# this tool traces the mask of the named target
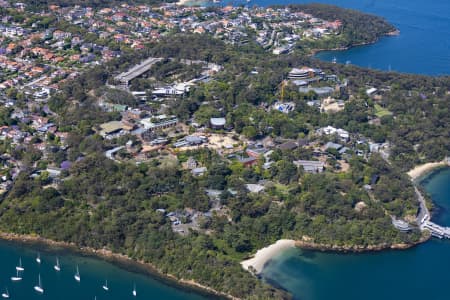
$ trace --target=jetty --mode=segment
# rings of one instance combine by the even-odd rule
[[[431,235],[440,239],[445,238],[450,238],[450,227],[445,227],[437,224],[431,221],[430,216],[430,212],[426,206],[425,199],[417,187],[415,187],[415,192],[417,196],[419,203],[419,211],[417,215],[417,222],[421,231],[427,230],[430,231]]]
[[[425,229],[430,231],[432,236],[442,239],[443,238],[450,238],[450,227],[444,227],[436,224],[428,220],[425,220],[421,225],[421,229],[424,230],[426,230]]]

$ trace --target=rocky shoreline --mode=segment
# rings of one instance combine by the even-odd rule
[[[323,244],[306,241],[296,241],[294,245],[298,248],[308,250],[313,250],[327,252],[355,253],[371,252],[375,252],[387,250],[405,250],[413,247],[429,240],[430,236],[424,236],[415,243],[405,244],[407,243],[389,244],[387,243],[375,245],[362,245],[344,246],[328,244]]]
[[[358,43],[350,45],[351,46],[342,47],[327,49],[312,49],[310,54],[308,55],[312,57],[313,57],[320,52],[327,51],[345,51],[355,47],[365,46],[374,44],[378,42],[381,37],[386,36],[399,36],[400,34],[400,30],[396,29],[394,30],[386,33],[374,40],[369,42]]]
[[[400,30],[396,29],[392,31],[387,33],[386,36],[399,36],[400,34]]]
[[[65,249],[79,254],[93,256],[107,261],[113,263],[118,263],[123,266],[130,265],[134,265],[145,271],[146,274],[159,279],[170,285],[193,291],[198,292],[209,297],[214,297],[218,299],[227,299],[238,300],[238,298],[228,294],[220,292],[210,287],[201,284],[193,280],[184,279],[180,279],[175,276],[176,275],[164,273],[156,267],[150,263],[133,259],[123,254],[115,253],[107,249],[96,249],[89,247],[80,247],[73,243],[55,241],[53,240],[44,238],[37,235],[24,235],[12,233],[0,232],[0,239],[8,241],[26,244],[42,245],[47,246],[53,249]]]

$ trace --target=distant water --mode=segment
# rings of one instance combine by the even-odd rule
[[[207,299],[202,296],[172,287],[145,275],[127,271],[107,262],[97,259],[75,255],[65,252],[59,252],[61,272],[56,272],[53,268],[56,258],[56,253],[41,252],[41,266],[36,263],[36,250],[13,243],[0,241],[0,293],[4,292],[5,287],[9,289],[10,299],[31,300],[35,299],[58,300],[92,300],[97,296],[97,300],[158,299],[179,300],[183,299],[194,300]],[[15,267],[18,263],[20,256],[25,269],[22,282],[11,282],[10,277],[16,274]],[[44,291],[43,295],[38,294],[33,288],[37,283],[40,272]],[[74,275],[78,263],[81,279],[80,283],[75,282]],[[102,288],[106,278],[108,282],[109,291],[105,292]],[[136,284],[137,294],[136,298],[132,296],[133,284]]]
[[[325,253],[295,249],[288,250],[273,260],[263,271],[263,278],[286,289],[295,295],[295,299],[312,300],[344,299],[349,300],[366,300],[393,299],[426,300],[450,299],[450,293],[447,288],[450,284],[450,240],[443,240],[433,239],[426,243],[405,251],[386,251],[377,253],[349,254]],[[433,216],[433,220],[442,225],[450,226],[450,168],[446,168],[431,175],[421,183],[439,207],[437,216]]]
[[[345,63],[349,61],[353,64],[376,69],[397,71],[407,73],[412,73],[432,75],[450,75],[450,0],[434,0],[430,1],[416,0],[284,0],[252,0],[247,4],[252,5],[267,6],[277,4],[307,3],[314,2],[333,4],[341,7],[354,9],[384,17],[402,32],[399,36],[382,38],[377,44],[359,47],[344,51],[332,51],[318,53],[317,57],[323,60],[332,61],[335,56],[338,63]],[[239,4],[248,2],[239,0],[230,3]]]

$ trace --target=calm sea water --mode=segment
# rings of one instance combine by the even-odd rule
[[[37,264],[36,260],[37,250],[0,240],[0,290],[2,294],[7,287],[10,294],[10,299],[31,300],[35,299],[58,300],[86,300],[95,299],[99,300],[158,299],[180,300],[182,299],[199,300],[207,298],[190,292],[177,289],[143,274],[130,272],[104,261],[88,257],[84,257],[65,252],[41,252],[41,265]],[[10,277],[16,275],[15,267],[18,263],[21,256],[24,269],[22,282],[12,282]],[[41,275],[44,294],[39,294],[32,289],[38,282],[38,274]],[[61,271],[57,272],[53,269],[56,259],[56,254],[60,257]],[[79,265],[81,280],[79,284],[75,281],[74,276],[76,269],[76,265]],[[132,288],[136,283],[137,297],[132,297]],[[104,291],[102,287],[105,283],[108,279],[109,292]]]
[[[382,38],[377,44],[359,47],[344,51],[332,51],[318,53],[317,57],[324,60],[330,61],[336,58],[337,62],[344,63],[348,61],[356,65],[383,70],[389,70],[407,73],[413,73],[433,75],[450,75],[450,0],[434,0],[430,1],[416,0],[307,0],[252,0],[247,4],[263,6],[278,4],[303,3],[316,2],[332,4],[343,7],[354,9],[384,17],[401,31],[400,36]],[[239,0],[232,3],[247,3]]]
[[[387,251],[378,253],[362,254],[347,254],[325,253],[292,249],[275,258],[263,271],[263,278],[292,292],[296,299],[311,300],[344,299],[350,300],[408,299],[412,300],[419,299],[435,300],[442,299],[450,299],[450,293],[447,289],[450,284],[450,240],[443,240],[433,239],[426,243],[405,251]],[[439,207],[439,214],[432,219],[442,225],[450,226],[450,168],[430,175],[422,184]]]

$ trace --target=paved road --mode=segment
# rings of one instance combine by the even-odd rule
[[[417,198],[419,202],[419,206],[420,208],[417,217],[416,221],[419,226],[421,226],[421,222],[424,216],[426,215],[429,216],[425,219],[429,220],[430,218],[430,213],[427,207],[426,208],[426,203],[425,199],[417,187],[416,186],[414,187]]]

